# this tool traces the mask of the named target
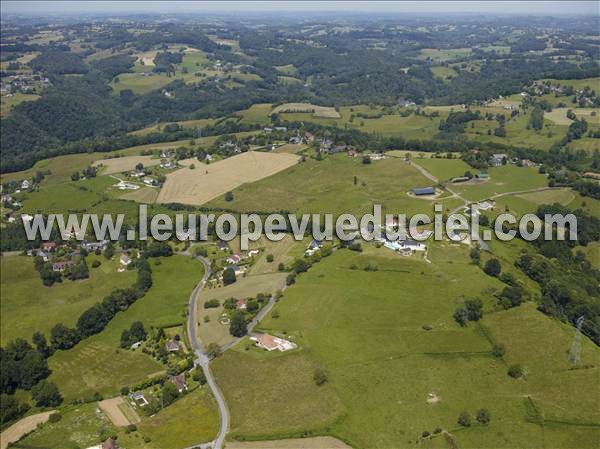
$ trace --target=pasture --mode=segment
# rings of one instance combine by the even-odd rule
[[[54,423],[48,422],[11,447],[21,449],[39,448],[44,449],[76,449],[88,447],[102,443],[102,438],[99,434],[105,435],[116,434],[117,430],[103,414],[96,412],[97,405],[94,401],[90,403],[70,405],[61,408],[60,412],[63,418],[59,421]]]
[[[550,112],[545,112],[544,117],[559,125],[570,125],[573,121],[567,117],[567,111],[570,110],[580,119],[584,119],[592,124],[600,124],[600,109],[586,108],[555,108]]]
[[[328,107],[310,104],[308,103],[285,103],[274,108],[271,112],[271,114],[278,114],[287,112],[304,113],[311,113],[314,117],[329,118],[340,118],[340,114],[332,107]]]
[[[548,415],[551,434],[559,432],[550,422],[576,420],[573,424],[558,427],[563,433],[555,447],[571,447],[568,439],[578,437],[580,447],[594,447],[600,420],[597,409],[591,410],[596,396],[590,397],[597,374],[600,352],[589,340],[584,342],[585,361],[596,368],[568,371],[564,356],[571,342],[573,329],[543,315],[531,303],[509,311],[495,311],[496,300],[492,295],[504,286],[469,263],[467,247],[437,243],[431,247],[431,264],[416,260],[338,251],[314,266],[289,288],[274,309],[279,316],[268,316],[260,327],[272,333],[284,333],[299,344],[299,350],[287,354],[259,352],[240,345],[214,362],[214,370],[227,398],[232,414],[232,438],[250,438],[322,434],[337,436],[357,447],[385,448],[394,447],[417,447],[416,439],[424,431],[439,427],[453,433],[459,447],[544,447],[543,429],[528,421],[524,401],[530,395]],[[486,313],[481,324],[473,323],[461,328],[452,319],[453,310],[466,298],[481,297]],[[460,428],[455,421],[463,409],[473,413],[480,408],[489,408],[492,418],[491,424]],[[324,369],[334,390],[333,397],[310,384],[314,363]],[[513,380],[506,374],[507,364],[521,362],[528,369],[525,380]],[[320,405],[319,412],[274,421],[270,416],[287,416],[307,406]],[[490,351],[496,340],[506,346],[506,359],[492,358]],[[380,270],[368,272],[359,269],[369,263],[377,265]],[[428,393],[437,395],[439,403],[427,404]],[[570,383],[566,392],[556,388],[562,381]],[[547,363],[543,355],[547,348],[554,354]],[[295,375],[272,375],[284,368]],[[297,399],[294,391],[302,389],[303,395]],[[584,421],[597,424],[585,428]],[[571,391],[574,397],[564,399]]]
[[[171,122],[164,122],[153,125],[128,133],[132,135],[142,136],[156,132],[161,132],[166,124],[175,123],[181,127],[186,129],[193,128],[202,128],[210,125],[214,123],[215,119],[198,119],[196,120],[190,120]]]
[[[144,187],[137,190],[131,191],[119,197],[120,199],[134,201],[140,203],[151,204],[155,202],[158,196],[159,190],[158,188]]]
[[[452,188],[469,200],[476,201],[492,197],[496,195],[512,192],[518,193],[522,191],[545,187],[547,186],[547,178],[543,175],[539,174],[536,168],[519,167],[512,165],[506,165],[498,167],[489,167],[488,172],[490,179],[486,181],[471,181],[467,183],[457,184]]]
[[[26,94],[18,92],[9,96],[2,95],[0,103],[0,117],[6,117],[11,112],[12,108],[21,103],[27,101],[33,101],[39,99],[41,95],[33,94]]]
[[[167,179],[157,199],[157,203],[170,203],[175,202],[194,205],[201,205],[243,184],[258,181],[263,178],[268,177],[297,163],[299,157],[289,154],[280,154],[249,151],[209,165],[198,162],[195,169],[187,167],[178,170],[167,175]]]
[[[413,163],[419,165],[425,169],[439,180],[441,181],[445,181],[455,177],[462,177],[468,171],[474,172],[475,170],[466,163],[460,159],[426,158],[428,159],[413,159]]]
[[[443,49],[425,48],[420,51],[419,59],[427,59],[432,60],[436,62],[443,62],[468,56],[472,53],[472,49],[470,48]]]
[[[219,430],[219,416],[215,402],[207,387],[202,387],[190,392],[168,407],[160,411],[151,417],[143,420],[138,426],[138,435],[120,435],[119,440],[127,449],[178,449],[213,440]],[[150,442],[145,442],[140,436],[149,438]]]
[[[406,194],[414,187],[430,186],[432,182],[402,160],[396,157],[366,165],[361,162],[360,158],[350,158],[345,155],[338,155],[318,161],[310,159],[273,176],[254,183],[242,185],[234,191],[234,199],[229,202],[219,198],[209,202],[207,206],[233,209],[241,212],[248,211],[289,211],[295,213],[330,213],[336,215],[344,213],[362,214],[372,212],[373,204],[383,204],[384,213],[431,213],[434,205],[429,201],[410,197]],[[457,201],[452,199],[439,199],[450,208]]]
[[[128,156],[97,160],[92,165],[96,167],[102,167],[102,175],[106,175],[130,171],[134,170],[137,164],[140,163],[147,167],[159,165],[161,161],[160,159],[152,156]]]
[[[49,338],[49,331],[56,324],[60,322],[68,326],[74,326],[81,313],[95,303],[100,301],[115,288],[127,288],[135,283],[135,272],[131,271],[117,273],[117,261],[107,260],[102,256],[88,255],[87,262],[90,273],[90,279],[71,281],[67,279],[50,287],[45,287],[33,265],[33,258],[25,256],[5,255],[0,257],[1,277],[0,289],[1,297],[0,305],[1,341],[6,342],[18,337],[30,340],[34,332],[41,331]],[[103,264],[94,269],[90,263],[97,259]]]
[[[119,348],[120,336],[122,331],[129,328],[132,322],[140,320],[146,328],[153,326],[171,326],[185,322],[185,312],[190,293],[203,274],[203,266],[196,260],[180,256],[169,257],[151,260],[153,284],[148,293],[123,312],[118,313],[102,332],[83,341],[68,351],[58,351],[48,361],[53,372],[50,379],[58,385],[61,392],[67,401],[90,396],[95,392],[106,394],[114,394],[123,386],[130,385],[163,371],[163,366],[142,352]]]

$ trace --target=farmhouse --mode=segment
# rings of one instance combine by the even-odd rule
[[[295,349],[297,345],[287,340],[267,334],[262,334],[256,337],[251,337],[251,340],[255,341],[257,346],[264,349],[268,351],[278,350],[282,352],[289,350]]]
[[[225,251],[229,249],[228,244],[224,241],[221,240],[217,242],[217,246],[221,251]]]
[[[498,166],[505,165],[508,159],[507,155],[503,153],[499,154],[493,154],[490,163],[493,166]]]
[[[67,268],[71,268],[73,266],[73,262],[71,261],[61,261],[53,263],[52,268],[54,272],[62,272],[66,270]]]
[[[86,449],[119,449],[119,447],[115,439],[109,438],[109,439],[103,442],[102,444],[94,446],[89,447]]]
[[[241,255],[236,253],[230,256],[226,259],[226,262],[230,264],[235,264],[239,263],[242,259],[242,257]]]
[[[89,242],[85,240],[84,240],[81,245],[85,250],[90,251],[95,251],[99,250],[101,251],[105,249],[109,242],[108,240],[103,240],[99,242]]]
[[[29,181],[27,180],[23,180],[21,184],[21,190],[25,190],[29,189],[30,185]]]
[[[114,186],[121,190],[136,190],[140,188],[138,185],[132,183],[128,183],[124,181],[121,181]]]
[[[238,276],[243,275],[246,271],[246,267],[244,266],[240,266],[233,264],[235,265],[230,265],[225,268],[225,270],[229,269],[233,270],[236,276]]]
[[[147,400],[142,392],[134,392],[129,395],[129,396],[138,406],[143,407],[149,404],[149,401]]]
[[[57,246],[55,242],[43,242],[41,246],[41,249],[44,251],[51,252],[56,249]]]
[[[170,382],[173,383],[179,392],[180,393],[182,393],[188,389],[185,379],[185,375],[186,374],[182,373],[176,376],[170,376],[169,379]]]
[[[120,260],[120,264],[126,266],[130,264],[131,262],[131,260],[127,253],[121,253]]]
[[[409,239],[402,241],[401,242],[401,247],[404,248],[414,251],[425,251],[427,246],[417,241]]]
[[[181,347],[180,343],[176,340],[170,340],[165,343],[165,348],[167,352],[176,352],[180,350],[182,348]]]
[[[315,138],[314,135],[309,132],[305,132],[304,134],[304,138],[307,142],[311,143],[314,142]]]
[[[236,302],[236,310],[246,310],[247,308],[247,299],[243,298],[245,299],[238,299]]]
[[[422,188],[416,188],[412,189],[412,192],[417,196],[422,196],[431,195],[435,194],[435,188],[433,187],[426,187]]]
[[[164,169],[174,169],[178,166],[177,165],[175,162],[171,161],[163,161],[162,163],[161,161],[160,167]]]

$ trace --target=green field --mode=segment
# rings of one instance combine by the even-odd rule
[[[32,257],[10,255],[0,257],[1,271],[0,291],[2,299],[0,303],[1,337],[3,343],[18,337],[29,340],[34,332],[41,331],[49,338],[49,331],[56,324],[60,322],[68,326],[74,326],[81,313],[95,303],[100,301],[115,288],[127,288],[135,282],[135,271],[117,272],[117,262],[93,255],[88,256],[87,261],[90,272],[90,279],[75,281],[66,280],[51,287],[44,287],[38,273],[34,268]],[[95,259],[101,260],[102,264],[99,268],[91,268],[91,262]]]
[[[432,185],[432,181],[421,175],[415,168],[408,165],[401,159],[392,158],[367,165],[361,163],[360,158],[350,158],[345,155],[338,155],[319,161],[310,159],[277,174],[257,182],[240,186],[234,192],[234,200],[230,202],[219,199],[208,202],[207,207],[224,207],[240,211],[255,211],[286,210],[298,213],[353,213],[357,214],[371,212],[373,204],[382,204],[386,213],[427,213],[433,211],[433,201],[413,198],[407,194],[412,188]],[[454,199],[441,200],[449,207],[458,204]],[[354,185],[354,176],[358,178]]]
[[[437,62],[443,62],[451,60],[468,56],[472,53],[472,49],[468,48],[445,49],[441,49],[425,48],[420,51],[419,59],[430,59]]]
[[[116,429],[104,414],[96,412],[97,404],[93,403],[71,405],[61,408],[60,412],[62,416],[61,420],[55,423],[47,423],[12,446],[21,449],[78,449],[88,447],[102,443],[101,434],[105,438],[110,435],[118,433]]]
[[[155,415],[142,421],[138,426],[138,434],[121,435],[119,440],[123,446],[129,449],[179,449],[196,444],[213,440],[219,429],[219,416],[215,402],[210,394],[207,385],[189,393],[168,407],[162,410]],[[150,442],[145,442],[142,437],[150,438]]]
[[[434,176],[441,181],[446,181],[455,177],[462,177],[468,171],[475,172],[475,170],[463,161],[459,159],[428,158],[427,158],[421,159],[413,159],[413,163],[421,166]]]
[[[501,193],[516,192],[544,187],[547,187],[547,178],[543,175],[539,174],[535,168],[518,167],[513,165],[506,165],[498,167],[490,167],[488,171],[490,179],[482,182],[472,181],[468,183],[454,185],[453,189],[460,193],[468,200],[475,201],[485,199]]]
[[[568,372],[564,353],[569,348],[573,333],[572,329],[542,315],[531,304],[506,312],[491,312],[496,301],[491,296],[503,285],[468,262],[467,248],[440,243],[432,246],[429,257],[433,263],[340,251],[316,265],[288,290],[276,307],[279,317],[268,316],[261,327],[275,333],[284,333],[299,343],[300,349],[284,355],[246,351],[243,346],[215,361],[215,372],[227,398],[232,414],[232,437],[244,438],[290,436],[315,433],[329,433],[359,447],[416,447],[415,440],[424,431],[440,427],[452,433],[459,447],[545,447],[544,429],[526,420],[525,398],[529,395],[542,410],[552,434],[561,434],[552,447],[570,447],[569,438],[577,438],[579,448],[594,447],[600,430],[600,414],[593,404],[597,397],[588,393],[595,390],[600,352],[591,342],[584,340],[583,361],[596,367]],[[481,325],[473,324],[461,329],[452,319],[453,309],[466,298],[481,297],[487,313]],[[464,409],[473,414],[479,408],[490,409],[492,424],[485,426],[476,424],[466,429],[460,429],[455,420]],[[309,385],[314,363],[326,370],[336,396]],[[293,404],[304,409],[305,404],[320,404],[319,413],[306,413],[299,417],[273,421],[263,414],[266,408],[272,415],[288,417],[296,411]],[[507,364],[521,362],[527,369],[526,380],[515,380],[506,375]],[[496,340],[507,346],[506,360],[492,358],[489,351]],[[349,269],[353,263],[361,267],[370,262],[380,267],[376,272]],[[441,400],[435,404],[427,404],[428,393],[435,393]],[[301,399],[288,400],[295,391],[290,384],[303,392]],[[275,368],[296,373],[292,376],[273,375]],[[436,447],[448,447],[440,438]],[[562,383],[570,383],[564,390],[556,387]],[[561,421],[570,421],[570,425],[555,424]],[[595,427],[585,427],[584,423],[594,423]]]
[[[56,383],[67,400],[88,396],[98,391],[104,394],[114,394],[121,386],[130,385],[165,369],[162,365],[140,352],[119,349],[120,335],[123,330],[129,328],[133,321],[140,320],[146,327],[176,325],[185,322],[184,314],[189,296],[196,283],[202,278],[203,266],[194,259],[176,256],[151,261],[153,285],[147,294],[123,312],[118,313],[102,332],[85,340],[70,350],[58,352],[49,359],[49,365],[53,372],[50,379]],[[161,261],[157,266],[156,261]]]
[[[450,67],[440,66],[434,66],[430,68],[430,69],[434,76],[444,79],[451,78],[458,76],[458,74],[454,69]]]
[[[25,101],[33,101],[39,99],[41,95],[31,94],[26,94],[18,92],[9,97],[7,96],[2,96],[0,103],[0,116],[3,117],[7,116],[9,114],[13,107]]]

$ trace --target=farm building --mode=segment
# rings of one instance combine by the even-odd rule
[[[170,376],[169,379],[170,382],[173,383],[179,392],[180,393],[182,393],[188,389],[185,379],[185,375],[186,374],[182,373],[181,374],[174,376]]]
[[[137,405],[142,407],[149,404],[149,401],[147,400],[142,392],[134,392],[129,395],[129,396],[135,403]]]
[[[287,340],[267,334],[262,334],[256,337],[251,337],[251,340],[255,341],[257,346],[264,349],[268,351],[278,350],[282,352],[289,350],[296,349],[297,345]]]
[[[236,302],[236,310],[246,310],[247,308],[247,299],[238,299]]]
[[[503,154],[493,154],[490,163],[493,166],[500,166],[506,164],[507,159],[508,161],[508,157],[507,155],[502,153]]]
[[[416,188],[412,189],[412,191],[416,196],[420,196],[431,195],[435,194],[435,188],[433,187],[426,187],[422,188]]]
[[[181,348],[181,346],[179,342],[175,340],[170,340],[166,342],[165,347],[166,351],[169,352],[176,352],[180,350]]]
[[[54,272],[62,272],[69,268],[73,267],[73,262],[69,261],[60,261],[62,262],[57,262],[53,263],[52,268]]]
[[[479,179],[485,179],[485,180],[489,179],[489,174],[485,173],[478,173],[477,175],[476,173],[476,178]]]

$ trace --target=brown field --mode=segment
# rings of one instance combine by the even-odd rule
[[[137,164],[141,163],[145,166],[152,166],[160,164],[160,158],[153,158],[153,156],[127,156],[123,157],[107,159],[96,160],[92,165],[95,166],[104,166],[103,174],[114,174],[134,170]]]
[[[10,443],[17,441],[25,435],[31,432],[37,428],[37,426],[48,421],[49,417],[55,410],[45,412],[28,416],[18,421],[0,434],[0,449],[6,449]]]
[[[307,148],[307,146],[306,145],[298,144],[285,144],[273,150],[276,153],[282,153],[295,154]]]
[[[151,204],[155,202],[158,196],[159,190],[160,189],[148,187],[146,188],[141,188],[137,190],[129,192],[119,197],[122,199],[129,200],[141,203],[147,204]]]
[[[199,162],[194,164],[196,169],[183,168],[167,175],[167,179],[157,199],[157,203],[169,203],[176,202],[184,204],[201,205],[245,183],[254,182],[283,170],[297,163],[299,157],[289,154],[280,154],[251,151],[208,165]]]
[[[247,442],[235,441],[227,442],[227,449],[350,449],[351,446],[349,446],[342,441],[332,437],[326,436],[322,437],[316,437],[293,439],[262,441],[245,441]]]
[[[138,424],[141,420],[137,414],[121,396],[109,399],[98,402],[98,405],[104,412],[113,424],[119,427],[123,427],[132,424]]]
[[[340,114],[332,107],[327,107],[315,105],[308,103],[288,103],[275,107],[271,113],[271,114],[287,112],[303,112],[312,113],[314,117],[329,118],[341,118]]]

